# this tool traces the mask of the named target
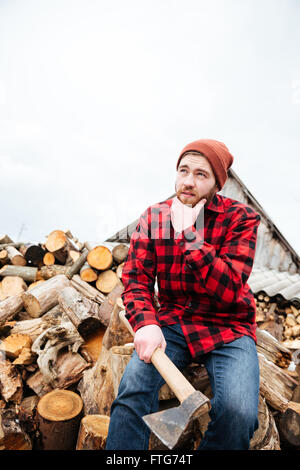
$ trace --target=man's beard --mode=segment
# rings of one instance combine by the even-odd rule
[[[205,206],[204,207],[209,205],[218,190],[218,187],[217,189],[215,185],[208,193],[201,196],[196,202],[192,204],[192,207],[194,207],[200,200],[205,198],[206,200]],[[176,182],[175,184],[175,188],[176,196],[180,199],[179,197],[182,191],[177,191],[176,186]]]

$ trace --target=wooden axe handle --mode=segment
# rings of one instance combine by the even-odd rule
[[[185,377],[179,370],[162,350],[159,346],[153,353],[151,357],[151,361],[160,374],[164,379],[176,396],[181,403],[189,396],[196,391],[195,389],[188,381]],[[125,316],[125,312],[123,309],[119,314],[121,320],[131,333],[134,337],[134,332],[129,322]]]

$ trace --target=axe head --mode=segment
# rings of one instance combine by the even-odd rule
[[[154,413],[146,415],[142,418],[150,429],[160,440],[160,441],[170,449],[172,449],[179,444],[182,436],[187,433],[189,428],[195,419],[209,411],[210,407],[210,400],[199,391],[195,391],[184,400],[179,406]]]

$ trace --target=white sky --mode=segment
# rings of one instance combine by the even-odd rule
[[[169,197],[173,193],[178,154],[186,144],[199,138],[214,138],[224,142],[235,157],[233,169],[264,208],[295,250],[300,252],[300,226],[299,217],[300,195],[300,2],[296,0],[122,0],[0,0],[0,204],[1,212],[0,233],[6,233],[16,240],[44,242],[46,235],[55,229],[69,230],[81,240],[102,241],[137,218],[149,205]]]

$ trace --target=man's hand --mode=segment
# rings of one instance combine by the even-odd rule
[[[137,353],[140,359],[146,363],[150,363],[151,356],[156,348],[160,347],[164,352],[166,347],[166,342],[164,336],[160,327],[156,324],[152,324],[139,328],[136,332],[134,338],[134,345]]]
[[[196,222],[198,216],[200,211],[206,202],[205,198],[201,199],[194,207],[189,207],[188,205],[184,204],[176,197],[172,200],[171,211],[171,220],[173,227],[176,232],[181,232],[190,227]]]

